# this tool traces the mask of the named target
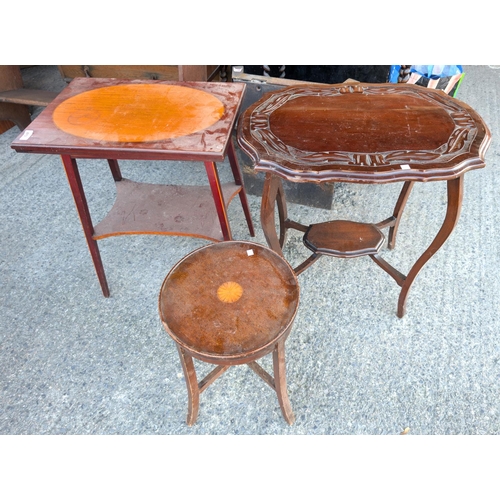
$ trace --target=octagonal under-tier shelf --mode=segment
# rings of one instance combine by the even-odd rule
[[[322,255],[327,255],[344,258],[372,255],[378,253],[385,240],[384,235],[376,225],[343,220],[332,221],[310,225],[303,238],[305,246],[315,253]]]

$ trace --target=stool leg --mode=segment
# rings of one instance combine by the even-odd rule
[[[177,346],[178,351],[186,382],[188,393],[188,404],[187,425],[192,426],[195,422],[197,418],[199,409],[199,387],[192,357],[184,350],[179,346]]]
[[[275,388],[283,415],[288,424],[292,425],[294,423],[295,419],[287,393],[286,380],[285,359],[284,340],[281,340],[276,346],[273,352],[273,358],[274,380]]]

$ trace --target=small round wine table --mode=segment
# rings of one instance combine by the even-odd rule
[[[163,281],[159,296],[159,312],[164,328],[176,343],[185,377],[188,393],[188,406],[187,425],[193,425],[197,419],[199,408],[199,395],[214,381],[232,365],[246,364],[264,380],[276,393],[285,420],[291,425],[295,420],[287,393],[286,382],[284,344],[291,330],[299,302],[299,287],[296,275],[288,263],[274,251],[262,245],[243,241],[228,241],[205,246],[190,253],[174,266]],[[200,383],[197,378],[193,358],[217,365]],[[256,361],[273,352],[273,376],[263,369]]]

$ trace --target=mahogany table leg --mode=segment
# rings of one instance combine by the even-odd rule
[[[274,383],[278,399],[282,413],[287,423],[291,425],[294,423],[295,419],[287,393],[285,362],[285,340],[283,339],[278,342],[273,352]]]
[[[200,393],[196,374],[193,359],[187,352],[178,345],[177,346],[183,370],[187,387],[188,395],[188,404],[187,425],[191,426],[195,423],[198,416],[199,408],[199,395]]]
[[[455,227],[458,221],[460,213],[463,196],[463,174],[455,179],[447,181],[447,190],[448,200],[446,216],[440,229],[433,241],[413,266],[405,279],[399,296],[398,305],[398,315],[400,318],[404,316],[406,299],[410,288],[417,275],[425,264],[437,251],[445,242]]]
[[[282,247],[284,243],[286,232],[286,224],[287,212],[285,196],[280,178],[269,173],[266,173],[262,196],[261,207],[261,224],[268,246],[282,256]],[[275,206],[277,202],[278,208],[280,227],[280,237],[278,237],[275,224]]]
[[[121,181],[122,179],[122,175],[119,167],[118,162],[116,159],[107,159],[108,163],[111,170],[112,175],[115,181]]]
[[[104,296],[108,298],[110,294],[102,262],[97,242],[93,238],[94,231],[92,222],[76,161],[75,159],[67,155],[61,155],[62,160],[80,219],[84,233],[90,252],[101,287]]]
[[[220,223],[224,241],[228,241],[232,239],[229,223],[221,186],[216,164],[210,161],[204,162],[215,205]]]
[[[283,184],[281,178],[278,178],[278,185],[276,202],[278,210],[279,221],[280,227],[280,245],[282,249],[285,244],[286,239],[287,231],[290,226],[287,224],[292,221],[288,221],[288,216],[286,200]]]
[[[395,220],[392,226],[390,227],[388,237],[388,248],[392,250],[395,246],[396,235],[404,209],[412,189],[414,185],[414,181],[408,181],[404,183],[404,184],[394,209],[393,216]]]
[[[229,161],[236,184],[242,187],[239,194],[241,204],[243,208],[249,230],[251,236],[254,237],[255,235],[254,229],[245,189],[239,165],[235,154],[234,147],[232,140],[229,141],[228,155]]]

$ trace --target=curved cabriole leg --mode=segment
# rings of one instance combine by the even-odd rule
[[[447,186],[448,202],[446,215],[440,230],[430,245],[413,266],[405,279],[399,296],[398,307],[398,317],[404,317],[406,300],[411,285],[422,268],[426,263],[439,249],[447,239],[455,227],[458,221],[460,213],[463,196],[463,175],[455,179],[447,181]]]
[[[277,190],[277,195],[276,202],[278,210],[280,229],[280,238],[279,240],[281,248],[283,248],[285,244],[288,226],[287,225],[288,215],[287,210],[286,199],[284,191],[283,184],[280,178],[277,178],[278,185]]]
[[[262,196],[261,207],[261,224],[268,246],[282,256],[282,248],[286,233],[285,223],[287,215],[286,202],[282,184],[280,178],[269,173],[266,173]],[[278,210],[280,225],[280,236],[278,239],[275,223],[275,206],[278,202]]]
[[[285,355],[284,345],[285,341],[281,340],[276,346],[273,352],[273,358],[274,380],[275,388],[282,413],[287,423],[291,425],[294,423],[295,419],[287,393],[286,380]]]
[[[192,426],[196,421],[199,410],[199,387],[192,357],[184,350],[179,346],[177,346],[178,351],[186,382],[188,394],[188,412],[186,421],[188,426]]]

